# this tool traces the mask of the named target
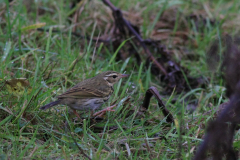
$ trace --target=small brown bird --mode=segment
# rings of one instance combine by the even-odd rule
[[[56,105],[61,104],[69,106],[73,111],[76,116],[80,119],[80,117],[77,113],[76,110],[89,110],[93,111],[99,108],[100,107],[107,101],[114,91],[113,86],[116,83],[122,78],[124,77],[128,77],[128,75],[127,74],[123,74],[113,71],[108,71],[101,73],[94,77],[83,81],[71,88],[61,95],[57,96],[57,100],[46,105],[41,107],[40,109],[45,110]],[[105,112],[110,109],[109,108],[109,107],[101,111]]]

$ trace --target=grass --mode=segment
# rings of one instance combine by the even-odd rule
[[[173,28],[173,35],[168,35],[169,39],[164,39],[163,43],[171,52],[175,60],[188,69],[190,74],[194,77],[204,76],[208,81],[205,88],[192,88],[189,92],[175,93],[173,90],[171,95],[163,95],[164,87],[164,82],[159,83],[159,78],[151,73],[151,69],[147,67],[145,61],[138,65],[134,56],[130,55],[124,60],[117,60],[117,52],[111,47],[73,36],[74,24],[71,24],[68,15],[75,13],[75,9],[69,9],[70,1],[50,1],[46,0],[42,2],[14,1],[10,3],[6,0],[0,5],[0,7],[5,12],[0,12],[0,46],[1,50],[0,59],[0,91],[0,159],[85,159],[79,151],[69,132],[88,156],[94,159],[191,159],[203,137],[205,126],[214,116],[215,108],[228,100],[225,96],[224,80],[217,73],[213,74],[209,70],[206,63],[206,51],[213,39],[220,36],[225,32],[232,34],[238,33],[239,25],[235,22],[238,18],[240,2],[236,0],[231,2],[223,1],[214,1],[210,3],[204,0],[198,2],[182,1],[155,1],[135,0],[130,3],[126,1],[111,1],[114,5],[130,13],[138,13],[143,21],[140,27],[143,38],[154,38],[153,34],[158,23],[165,16],[176,18]],[[118,104],[115,112],[107,113],[104,120],[91,123],[88,114],[84,114],[85,120],[81,123],[74,123],[72,114],[68,114],[68,108],[64,106],[58,106],[45,111],[40,111],[39,107],[52,101],[57,96],[84,79],[92,77],[99,73],[108,70],[112,70],[131,75],[128,79],[124,79],[114,86],[115,91],[110,100],[103,107],[109,106],[114,100]],[[107,25],[113,23],[109,10],[101,1],[83,1],[84,8],[78,18],[76,31],[84,36],[95,37],[105,33]],[[138,116],[145,92],[151,86],[158,87],[164,103],[180,125],[168,124],[157,105],[157,101],[152,98],[149,111],[142,116]],[[27,78],[32,89],[29,94],[23,89],[23,95],[17,97],[9,93],[4,85],[5,80],[14,78]],[[204,26],[196,26],[195,22],[185,18],[190,14],[203,12],[207,21]],[[187,23],[187,28],[184,32],[191,33],[186,41],[175,45],[177,34],[183,25],[183,18]],[[46,23],[45,28],[49,28],[49,32],[41,32],[34,30],[23,30],[21,28],[39,23]],[[234,144],[235,148],[239,149],[239,132],[236,132]],[[140,51],[142,60],[147,58],[140,46],[136,46]],[[194,60],[187,58],[187,53],[193,53],[196,58]],[[132,41],[127,39],[120,44],[119,49],[124,49],[126,41]],[[190,112],[191,105],[198,106],[194,112]],[[219,23],[211,24],[209,18],[215,19]],[[61,32],[53,32],[57,28],[63,28]],[[172,30],[167,28],[164,30],[158,29],[159,32]],[[170,12],[175,6],[177,13]],[[65,127],[66,120],[69,124],[69,129]],[[178,49],[184,46],[184,52]],[[206,114],[210,109],[214,112]],[[128,98],[128,102],[124,103]]]

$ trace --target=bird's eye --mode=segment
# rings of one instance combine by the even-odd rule
[[[114,75],[113,74],[113,78],[116,78],[118,76]]]

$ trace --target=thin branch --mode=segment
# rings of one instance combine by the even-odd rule
[[[142,47],[143,47],[145,51],[156,66],[162,71],[165,76],[167,76],[167,73],[163,66],[158,62],[156,60],[150,51],[145,44],[143,39],[141,37],[131,25],[127,20],[123,18],[121,10],[117,8],[108,0],[102,0],[104,4],[110,7],[113,13],[113,15],[115,19],[116,22],[116,18],[117,19],[121,20],[124,24],[136,38],[139,42]],[[116,16],[118,17],[115,17]]]
[[[174,121],[174,119],[172,115],[166,108],[166,107],[162,101],[159,94],[157,89],[155,88],[157,87],[150,87],[146,92],[144,100],[142,106],[143,107],[147,109],[148,109],[151,97],[154,95],[155,99],[156,98],[158,102],[158,104],[165,117],[167,117],[166,120],[168,122],[169,122],[173,123]]]

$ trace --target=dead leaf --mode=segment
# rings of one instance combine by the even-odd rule
[[[31,88],[29,81],[25,78],[16,78],[18,79],[14,79],[6,80],[6,85],[5,83],[8,92],[11,94],[13,94],[13,95],[18,97],[18,98],[22,96],[25,92],[26,90],[28,94],[30,94],[32,90],[32,86]]]

